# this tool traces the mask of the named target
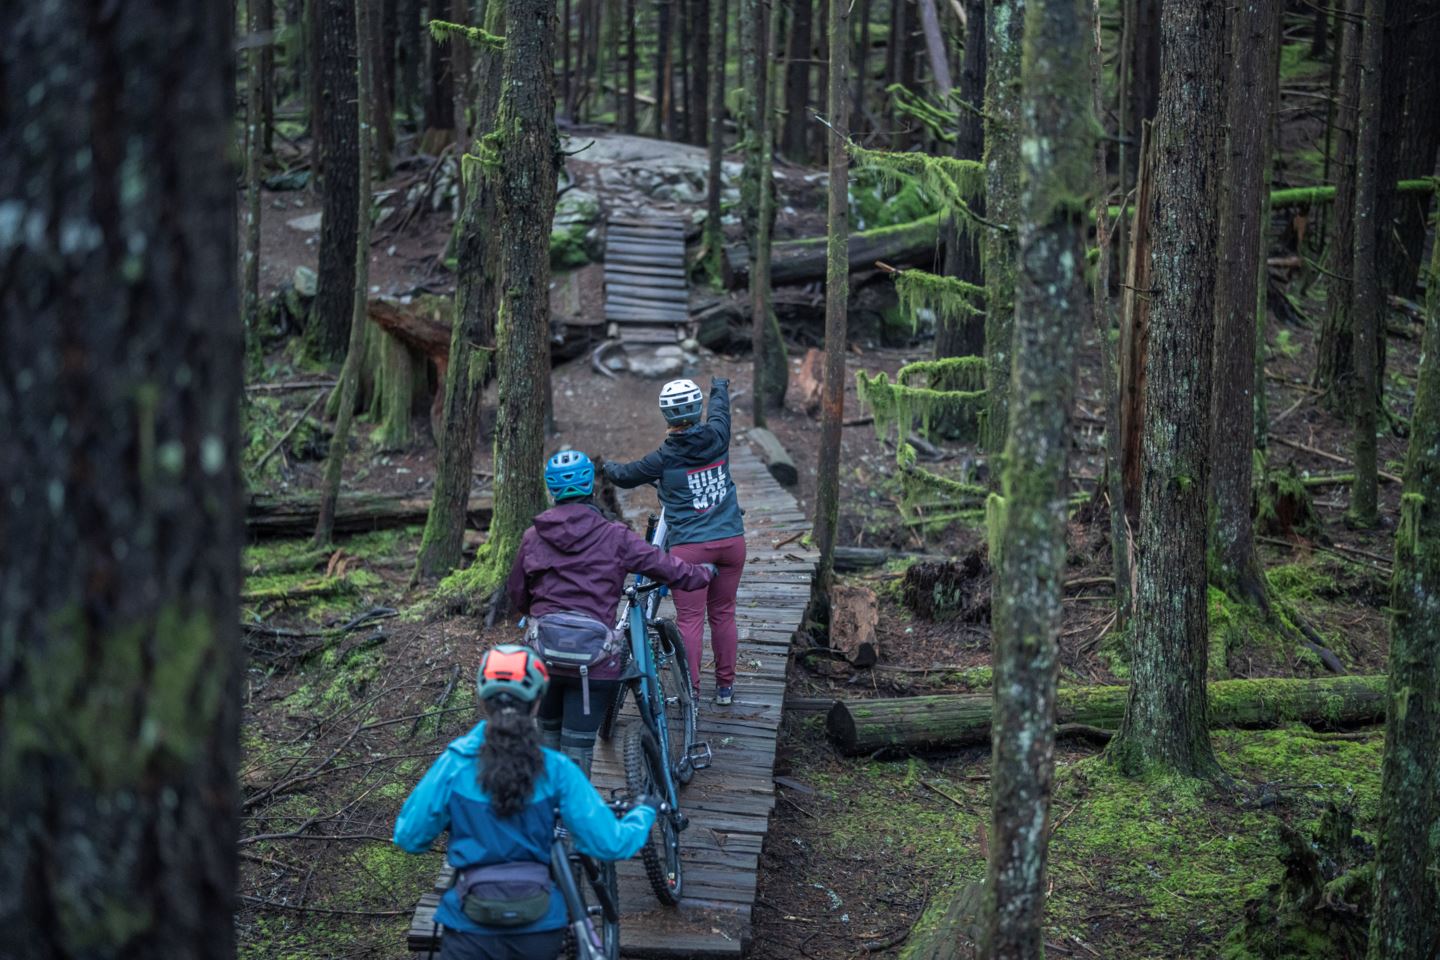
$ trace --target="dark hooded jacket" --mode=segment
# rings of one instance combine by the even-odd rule
[[[603,469],[607,477],[619,487],[630,488],[656,481],[668,531],[666,546],[711,542],[743,535],[743,519],[729,467],[730,420],[728,380],[713,380],[706,421],[668,435],[660,447],[643,459],[627,463],[606,462]]]
[[[698,589],[708,584],[712,574],[705,568],[670,556],[617,522],[609,521],[590,503],[561,503],[537,516],[524,534],[507,583],[507,594],[514,607],[529,617],[563,611],[580,612],[612,626],[625,577],[634,572],[684,590]]]

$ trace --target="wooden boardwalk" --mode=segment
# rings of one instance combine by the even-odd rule
[[[810,526],[793,498],[772,478],[747,441],[738,438],[731,449],[731,469],[745,517],[748,560],[738,595],[737,616],[740,637],[734,704],[725,708],[713,705],[713,665],[708,653],[704,661],[698,739],[708,741],[714,753],[714,762],[681,791],[681,803],[691,822],[681,837],[685,896],[679,908],[660,907],[650,889],[638,858],[619,864],[623,956],[630,958],[721,958],[742,956],[747,943],[758,877],[758,862],[774,803],[773,768],[790,644],[808,605],[816,555],[799,542]],[[448,866],[441,872],[436,891],[424,896],[411,924],[410,949],[424,951],[435,948],[434,907],[451,880]],[[597,744],[593,779],[604,794],[623,785],[619,735],[609,744]]]
[[[605,295],[604,315],[612,337],[617,337],[625,344],[674,344],[689,335],[689,294],[685,255],[685,221],[660,215],[630,216],[614,215],[607,220],[604,265]]]

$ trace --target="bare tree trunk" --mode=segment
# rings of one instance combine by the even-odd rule
[[[469,150],[471,143],[468,115],[468,108],[470,104],[470,65],[471,53],[469,45],[458,38],[447,44],[452,80],[454,139],[458,156]],[[469,0],[451,0],[450,19],[455,23],[466,25],[470,23]]]
[[[710,0],[711,19],[710,23],[711,45],[715,53],[713,64],[713,75],[710,85],[707,190],[707,210],[703,246],[708,270],[712,279],[717,281],[723,276],[724,246],[722,202],[726,67],[727,0]]]
[[[711,10],[712,0],[695,0],[692,7],[693,79],[690,86],[691,95],[687,107],[688,122],[691,135],[691,142],[703,145],[709,143],[709,107],[711,39]]]
[[[637,35],[635,0],[625,0],[627,47],[626,62],[627,92],[624,115],[624,132],[632,134],[637,131]]]
[[[827,213],[828,218],[825,351],[820,443],[817,476],[815,539],[820,553],[817,575],[817,589],[827,598],[833,579],[834,551],[838,521],[840,447],[844,415],[849,283],[848,243],[849,223],[848,186],[849,157],[847,149],[849,96],[847,61],[850,53],[849,0],[828,0],[830,7],[827,42],[829,64],[826,111],[829,123]]]
[[[758,169],[756,173],[758,200],[754,262],[750,278],[751,300],[754,406],[753,419],[756,426],[765,426],[767,410],[781,408],[788,383],[788,366],[778,324],[771,305],[771,255],[773,228],[776,214],[773,170],[777,89],[776,58],[771,54],[777,49],[782,0],[769,0],[765,29],[755,28],[764,38],[760,53],[760,74],[755,136],[759,138]]]
[[[1090,105],[1088,11],[1085,0],[1027,0],[1025,22],[1026,52],[1022,69],[1022,141],[1039,149],[1024,151],[1021,176],[1020,269],[1015,308],[1015,395],[1010,410],[1004,472],[1005,517],[993,622],[995,632],[991,850],[986,888],[986,957],[1023,960],[1042,956],[1050,798],[1053,770],[1056,646],[1060,626],[1066,514],[1065,497],[1068,421],[1074,389],[1078,317],[1087,309],[1084,273],[1089,194],[1095,187],[1089,172],[1095,125]]]
[[[255,8],[249,32],[255,37],[262,38],[264,44],[259,51],[260,86],[258,100],[260,107],[258,124],[265,157],[273,155],[274,106],[275,94],[275,16],[273,0],[247,0]]]
[[[436,438],[439,451],[433,497],[416,563],[414,581],[444,577],[461,565],[467,506],[472,484],[473,452],[480,425],[484,386],[491,371],[496,342],[496,317],[499,308],[501,235],[492,227],[498,221],[497,189],[489,177],[472,174],[465,190],[465,201],[457,241],[457,285],[448,364],[443,382],[444,402],[440,433]],[[480,86],[475,106],[475,131],[478,139],[494,129],[501,82],[501,54],[493,49],[476,50],[475,65]],[[504,35],[504,2],[488,0],[484,28],[494,35]]]
[[[1381,149],[1381,90],[1386,0],[1365,0],[1365,26],[1363,34],[1359,91],[1355,186],[1352,330],[1352,350],[1355,368],[1353,460],[1355,467],[1348,520],[1357,526],[1372,527],[1377,519],[1377,457],[1376,334],[1384,328],[1384,305],[1381,287],[1379,246],[1387,239],[1385,225],[1377,217],[1379,185],[1377,179]]]
[[[1440,57],[1433,55],[1440,44],[1440,3],[1434,0],[1406,5],[1402,12],[1409,14],[1402,29],[1409,51],[1404,66],[1404,104],[1397,157],[1397,180],[1434,175],[1440,143]],[[1392,259],[1388,288],[1400,296],[1410,296],[1414,291],[1422,262],[1431,198],[1429,192],[1396,197],[1398,245]]]
[[[1131,649],[1132,682],[1124,722],[1107,753],[1127,774],[1158,768],[1187,776],[1210,777],[1219,773],[1208,734],[1205,692],[1208,643],[1206,547],[1210,425],[1214,329],[1217,211],[1224,105],[1220,97],[1225,48],[1223,9],[1217,4],[1164,4],[1161,23],[1162,87],[1154,135],[1154,187],[1151,207],[1152,257],[1151,329],[1146,359],[1144,471],[1137,559],[1138,585]]]
[[[789,31],[785,73],[784,109],[785,115],[782,128],[781,152],[790,162],[803,163],[808,161],[807,145],[808,137],[807,109],[810,103],[810,76],[811,34],[813,10],[812,0],[793,0],[791,27]]]
[[[232,957],[234,930],[241,663],[238,638],[242,334],[237,273],[234,8],[216,0],[175,3],[137,0],[112,9],[77,0],[10,6],[0,45],[6,91],[0,111],[0,206],[22,218],[24,228],[5,227],[0,317],[0,635],[0,914],[7,957]]]
[[[1353,391],[1353,375],[1351,305],[1353,294],[1355,150],[1360,71],[1359,62],[1362,28],[1358,15],[1361,0],[1340,0],[1343,5],[1337,18],[1341,31],[1337,54],[1340,64],[1339,94],[1334,109],[1334,161],[1331,168],[1336,191],[1330,217],[1333,227],[1327,251],[1327,310],[1318,340],[1315,385],[1324,390],[1326,404],[1333,412],[1348,412]]]
[[[1018,244],[1014,230],[1019,221],[1019,131],[1020,127],[1019,96],[1021,50],[1026,0],[994,0],[985,23],[988,39],[984,131],[987,218],[1010,229],[985,231],[984,243],[987,314],[986,322],[987,394],[984,430],[984,449],[998,455],[1005,446],[1009,420],[1008,403],[1010,390]]]
[[[378,7],[372,11],[369,28],[363,41],[369,45],[368,54],[371,65],[371,83],[368,89],[371,100],[370,112],[375,158],[374,179],[383,180],[389,176],[394,137],[391,120],[392,116],[391,89],[386,71],[386,52],[391,46],[392,33],[386,33],[382,8]]]
[[[922,28],[936,94],[942,103],[947,100],[952,87],[951,75],[945,48],[945,40],[940,26],[935,0],[919,0]]]
[[[670,99],[672,87],[670,81],[670,42],[672,30],[670,5],[673,0],[657,0],[657,38],[654,75],[654,104],[653,135],[659,139],[670,133]]]
[[[855,78],[854,99],[851,128],[858,133],[865,126],[865,105],[866,83],[869,78],[869,68],[871,48],[871,0],[860,0],[860,37],[855,60]]]
[[[1440,242],[1433,245],[1416,400],[1404,474],[1405,483],[1395,547],[1395,564],[1390,605],[1392,612],[1388,705],[1376,855],[1375,906],[1368,946],[1370,960],[1423,960],[1432,956],[1440,933],[1440,906],[1433,877],[1440,860],[1434,829],[1440,810],[1440,678]]]
[[[246,52],[247,98],[246,108],[245,161],[246,202],[244,230],[245,243],[242,259],[242,279],[241,314],[245,330],[247,362],[252,356],[258,358],[260,349],[260,294],[259,290],[261,227],[261,199],[260,186],[263,145],[261,129],[264,123],[262,48],[255,45],[261,33],[261,10],[270,8],[269,0],[250,0],[247,30],[251,43]]]
[[[1131,69],[1131,82],[1129,91],[1131,99],[1130,114],[1134,129],[1138,132],[1143,122],[1156,118],[1161,85],[1161,0],[1135,0],[1134,7],[1135,19],[1130,35],[1132,46],[1130,57]]]
[[[424,59],[421,51],[422,33],[420,23],[420,0],[398,0],[397,22],[397,69],[400,106],[406,117],[413,121],[420,98],[420,68]]]
[[[348,348],[340,378],[338,415],[328,452],[314,541],[316,547],[326,546],[332,539],[335,512],[354,415],[368,316],[368,275],[371,227],[370,204],[372,175],[371,158],[373,143],[370,100],[365,96],[357,96],[358,199],[351,215],[356,223],[353,278],[352,313]],[[369,38],[374,0],[354,0],[355,71],[356,89],[362,92],[371,88],[373,68]]]
[[[561,74],[561,98],[565,105],[565,116],[569,122],[574,123],[576,112],[572,72],[571,35],[573,18],[572,9],[572,0],[563,0],[560,28],[561,32],[562,67]]]
[[[320,128],[321,188],[323,203],[318,270],[318,288],[309,323],[309,336],[318,354],[328,359],[342,359],[352,323],[356,242],[356,213],[359,203],[359,155],[356,72],[355,0],[312,0],[319,5],[321,120]]]
[[[1236,597],[1259,601],[1266,591],[1254,547],[1252,516],[1252,484],[1255,442],[1254,399],[1258,388],[1256,364],[1257,328],[1263,321],[1264,298],[1260,286],[1265,271],[1267,174],[1272,141],[1272,117],[1278,93],[1278,76],[1274,59],[1280,40],[1281,3],[1277,0],[1245,0],[1235,9],[1232,47],[1235,58],[1228,90],[1228,162],[1219,230],[1213,407],[1211,429],[1213,528],[1211,575],[1216,583]]]

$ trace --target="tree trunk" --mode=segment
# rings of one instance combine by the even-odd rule
[[[967,104],[978,105],[983,101],[987,57],[985,28],[987,0],[967,0],[967,29],[963,62],[960,78],[960,99]],[[934,357],[984,356],[986,314],[963,314],[940,317],[935,336]],[[978,231],[963,228],[952,219],[945,232],[944,274],[983,287],[984,273]],[[960,159],[980,161],[984,154],[984,124],[978,111],[961,109],[954,155]],[[965,438],[974,436],[974,414],[967,414],[963,421],[936,415],[931,425],[944,435]],[[942,376],[934,376],[931,385],[937,389],[961,389],[958,382],[952,383]],[[984,217],[986,209],[983,196],[971,202],[972,211]]]
[[[935,0],[919,0],[922,28],[934,86],[937,97],[942,104],[947,102],[952,87],[952,80],[946,50],[945,38],[940,26]]]
[[[454,140],[458,157],[469,151],[471,144],[468,115],[468,108],[470,104],[470,73],[471,47],[459,37],[455,37],[447,44],[452,78]],[[458,24],[470,25],[470,0],[451,0],[449,20]]]
[[[817,588],[822,596],[827,595],[833,581],[834,552],[838,522],[839,462],[844,413],[849,283],[848,240],[849,231],[848,176],[849,160],[847,148],[849,103],[848,62],[850,51],[849,0],[830,0],[827,44],[829,65],[826,109],[829,122],[827,213],[828,223],[824,373],[815,516],[815,537],[820,556],[817,571]]]
[[[438,130],[454,131],[454,109],[453,78],[449,56],[453,43],[438,43],[430,40],[427,33],[424,43],[429,67],[429,80],[426,93],[424,115],[424,125],[427,130]],[[427,10],[429,19],[450,20],[449,0],[429,0]]]
[[[690,84],[690,96],[687,106],[687,122],[692,143],[704,145],[709,143],[709,109],[711,30],[711,0],[694,0],[690,19],[693,25],[691,29],[693,55],[691,61],[693,79]]]
[[[627,45],[626,64],[626,88],[627,94],[624,113],[624,132],[634,134],[637,130],[637,117],[636,113],[637,103],[637,34],[635,0],[625,0]]]
[[[866,84],[869,77],[869,71],[871,39],[871,0],[860,0],[860,35],[855,60],[855,72],[854,101],[852,111],[852,127],[858,135],[865,129]]]
[[[907,5],[912,0],[890,0],[890,27],[886,43],[887,67],[885,88],[898,84],[905,86],[905,77],[908,67],[905,61],[906,38],[909,28],[907,22]],[[908,143],[907,134],[909,125],[907,117],[892,109],[889,113],[892,130],[890,137],[890,149],[899,151],[906,149]]]
[[[1157,113],[1161,84],[1161,0],[1134,0],[1134,22],[1130,32],[1131,49],[1129,55],[1131,64],[1129,118],[1136,136],[1146,121],[1153,121]]]
[[[1280,39],[1281,0],[1246,0],[1234,12],[1232,49],[1235,57],[1227,95],[1228,164],[1219,229],[1213,405],[1211,431],[1213,534],[1210,556],[1212,580],[1234,597],[1255,599],[1266,590],[1254,547],[1252,519],[1252,484],[1255,442],[1254,397],[1264,384],[1257,382],[1257,329],[1263,321],[1264,300],[1260,286],[1266,275],[1266,182],[1273,132],[1272,116],[1278,93],[1278,75],[1274,60]]]
[[[351,330],[356,253],[356,211],[359,205],[359,153],[356,74],[355,0],[312,0],[319,4],[321,120],[320,127],[321,188],[323,204],[318,270],[318,288],[309,323],[309,336],[318,354],[329,360],[342,359]]]
[[[349,212],[356,225],[353,276],[352,313],[348,347],[338,387],[339,403],[336,424],[329,447],[313,544],[317,547],[326,546],[332,539],[334,518],[354,414],[368,319],[368,287],[371,225],[370,204],[372,172],[371,159],[373,145],[371,104],[367,96],[358,96],[356,134],[359,188],[356,207]],[[371,90],[373,67],[369,40],[374,0],[354,0],[355,90]]]
[[[1151,210],[1152,291],[1145,399],[1144,470],[1137,558],[1138,585],[1131,651],[1132,680],[1125,720],[1108,754],[1129,774],[1155,767],[1188,776],[1208,777],[1219,773],[1207,730],[1205,690],[1208,644],[1206,547],[1210,401],[1213,358],[1217,200],[1225,104],[1219,99],[1225,50],[1223,10],[1217,4],[1165,4],[1160,25],[1164,77],[1154,134],[1154,183]]]
[[[1085,311],[1085,255],[1089,204],[1083,199],[1095,189],[1090,164],[1095,125],[1090,103],[1088,5],[1084,0],[1027,0],[1024,31],[1027,47],[1021,74],[1021,140],[1037,148],[1025,151],[1020,177],[1019,271],[1014,320],[1014,403],[1010,409],[1003,478],[1004,520],[993,617],[995,682],[991,808],[992,838],[987,885],[986,956],[1019,960],[1043,955],[1043,918],[1053,760],[1056,656],[1065,557],[1067,427],[1074,389],[1078,317]]]
[[[1118,363],[1120,462],[1124,515],[1130,528],[1138,527],[1142,484],[1141,472],[1147,372],[1146,363],[1150,335],[1151,299],[1151,223],[1154,149],[1151,123],[1147,121],[1141,127],[1136,193],[1124,286],[1122,290]]]
[[[1335,413],[1349,412],[1353,386],[1351,303],[1353,295],[1355,148],[1360,71],[1359,62],[1362,28],[1357,15],[1361,0],[1342,0],[1343,8],[1337,19],[1341,31],[1337,55],[1341,64],[1338,96],[1334,110],[1332,175],[1335,186],[1335,196],[1330,216],[1333,229],[1327,252],[1328,307],[1318,340],[1315,385],[1325,391],[1324,402]]]
[[[245,332],[245,350],[247,361],[260,356],[260,303],[259,284],[261,229],[261,201],[260,186],[263,144],[262,128],[264,124],[262,47],[254,45],[261,34],[261,9],[270,9],[269,0],[250,0],[248,30],[251,44],[246,53],[247,97],[246,109],[245,160],[246,202],[244,226],[245,243],[242,258],[242,277],[241,314]]]
[[[711,14],[710,29],[711,39],[710,43],[714,50],[713,73],[709,88],[709,120],[707,188],[707,210],[702,247],[712,282],[719,282],[724,276],[725,241],[722,220],[722,206],[726,61],[727,0],[709,0]]]
[[[498,221],[498,195],[490,178],[482,175],[469,178],[457,241],[457,286],[446,376],[443,385],[444,396],[434,494],[416,562],[415,581],[444,577],[460,566],[471,485],[474,448],[480,425],[484,387],[496,346],[496,319],[500,296],[500,236],[490,227]],[[494,128],[500,90],[502,61],[500,52],[481,48],[474,57],[480,87],[475,106],[475,131],[478,138],[488,135]],[[504,35],[504,4],[499,0],[489,0],[484,28],[495,35]]]
[[[671,4],[672,0],[657,0],[657,25],[654,79],[654,101],[653,136],[661,138],[672,132],[669,128],[672,86],[670,80]]]
[[[1391,600],[1392,616],[1387,721],[1377,839],[1374,913],[1367,955],[1374,960],[1401,958],[1419,960],[1433,955],[1440,912],[1436,884],[1430,879],[1440,862],[1434,827],[1440,814],[1440,768],[1436,751],[1440,742],[1440,242],[1432,250],[1425,328],[1397,534]]]
[[[421,49],[423,38],[420,22],[420,0],[398,0],[397,66],[400,107],[408,119],[414,120],[416,107],[420,99],[420,67],[424,59]]]
[[[550,0],[506,0],[506,35],[496,128],[505,133],[498,146],[498,163],[484,172],[496,194],[502,241],[500,255],[503,298],[498,329],[498,409],[494,443],[495,507],[488,539],[474,566],[447,581],[466,607],[480,605],[505,581],[524,530],[547,503],[543,477],[546,408],[549,382],[549,235],[554,213],[560,147],[554,117],[553,49],[555,40],[554,5]]]
[[[1020,126],[1019,97],[1021,48],[1026,0],[993,0],[985,24],[988,40],[983,133],[986,170],[986,207],[988,219],[1011,229],[985,231],[983,252],[987,297],[985,352],[987,360],[986,401],[983,444],[986,451],[996,455],[1004,449],[1009,420],[1008,403],[1010,389],[1018,243],[1014,229],[1019,223],[1019,130]]]
[[[1326,4],[1316,3],[1312,11],[1312,33],[1309,57],[1313,60],[1324,60],[1328,52],[1328,17],[1329,11]]]
[[[6,211],[0,333],[0,684],[0,914],[7,955],[29,957],[234,957],[241,661],[238,653],[242,332],[237,272],[234,9],[215,0],[168,4],[138,0],[116,7],[57,0],[13,7],[0,40],[5,92],[0,117],[0,207]]]
[[[900,31],[895,41],[898,61],[898,83],[907,90],[918,93],[922,92],[918,80],[917,64],[919,59],[915,39],[918,34],[914,25],[914,6],[919,0],[891,0],[899,8]],[[897,112],[895,118],[897,124],[894,142],[898,150],[910,150],[917,142],[915,122]]]
[[[1398,175],[1402,178],[1429,176],[1435,173],[1440,140],[1440,58],[1433,55],[1440,46],[1440,3],[1429,1],[1409,6],[1410,17],[1403,31],[1410,49],[1404,71],[1404,109],[1398,153]],[[1409,298],[1414,292],[1423,256],[1431,199],[1429,194],[1411,195],[1396,198],[1398,248],[1393,258],[1388,287],[1395,294]]]
[[[565,105],[565,116],[570,123],[574,123],[576,114],[572,70],[571,39],[573,18],[572,7],[572,0],[563,0],[560,24],[561,38],[561,98]]]
[[[1384,302],[1381,287],[1380,247],[1388,238],[1388,230],[1379,217],[1378,204],[1381,143],[1382,80],[1386,0],[1364,0],[1365,20],[1362,44],[1356,150],[1354,232],[1354,256],[1351,269],[1353,289],[1351,327],[1355,373],[1353,458],[1356,470],[1347,520],[1360,527],[1373,526],[1377,519],[1377,426],[1376,335],[1384,329]]]
[[[993,697],[990,693],[837,701],[827,717],[827,733],[843,754],[851,756],[869,755],[879,751],[949,750],[994,744]],[[1299,722],[1330,728],[1372,724],[1384,718],[1386,707],[1386,677],[1354,675],[1313,679],[1265,679],[1216,681],[1209,688],[1209,722],[1216,727],[1260,728]],[[1111,732],[1122,725],[1129,688],[1122,686],[1059,687],[1054,698],[1053,724],[1076,724]]]
[[[393,50],[393,22],[389,25],[392,29],[387,31],[384,17],[387,6],[393,12],[394,0],[387,0],[372,10],[370,25],[365,41],[369,46],[369,55],[371,66],[371,83],[369,88],[372,99],[370,109],[375,167],[374,179],[382,181],[390,176],[394,143],[392,94],[393,88],[389,69],[393,64],[393,59],[387,52]]]
[[[307,133],[311,136],[311,159],[315,164],[315,177],[323,176],[323,132],[321,125],[324,111],[322,103],[324,53],[320,37],[321,27],[321,8],[326,0],[304,0],[302,40],[303,56],[296,59],[305,62],[305,81],[304,96],[306,108]],[[312,184],[317,182],[312,177]]]
[[[792,0],[792,13],[785,67],[784,116],[782,129],[781,154],[792,163],[806,163],[809,159],[807,148],[808,116],[810,101],[810,76],[811,36],[813,9],[812,0]]]
[[[264,45],[259,49],[259,90],[258,101],[260,106],[258,122],[264,157],[273,155],[274,106],[275,96],[275,16],[273,0],[247,0],[255,7],[250,31],[253,36],[263,38]]]
[[[772,308],[771,250],[776,213],[774,175],[775,107],[778,96],[776,60],[774,53],[778,48],[779,26],[782,13],[782,0],[769,0],[760,58],[764,77],[756,120],[760,151],[757,175],[758,199],[755,264],[750,277],[751,297],[753,376],[754,399],[753,420],[755,426],[765,426],[767,410],[781,409],[788,384],[788,365],[777,319]]]

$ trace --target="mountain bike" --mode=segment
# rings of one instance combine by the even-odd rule
[[[600,860],[574,850],[565,828],[557,826],[551,850],[551,874],[565,901],[570,922],[566,956],[575,960],[620,960],[619,901],[614,862]],[[614,800],[609,805],[619,816],[630,806],[625,800]]]

